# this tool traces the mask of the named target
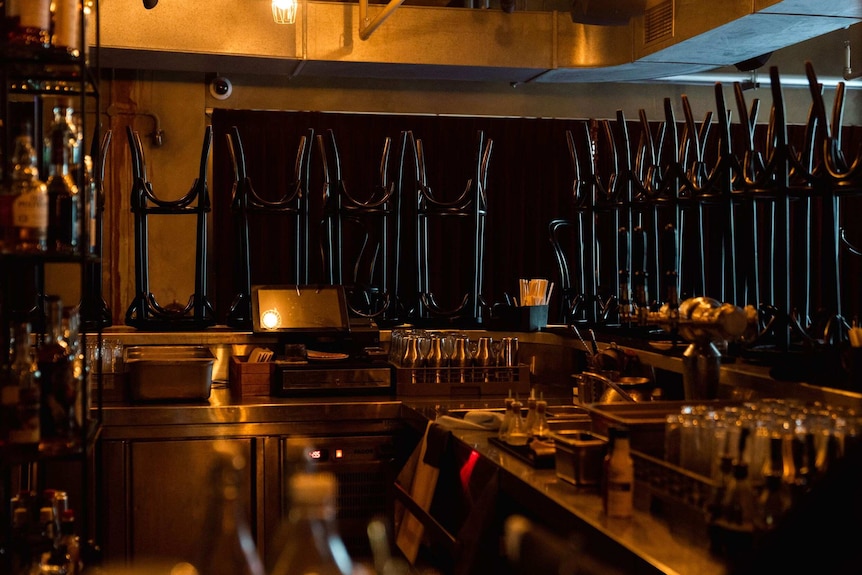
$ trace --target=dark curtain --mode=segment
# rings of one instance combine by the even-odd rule
[[[297,143],[310,127],[317,136],[332,129],[341,154],[342,174],[349,192],[356,198],[368,198],[377,182],[383,142],[387,136],[393,138],[393,158],[402,131],[409,131],[424,144],[428,183],[440,201],[457,199],[475,173],[478,131],[494,141],[487,187],[486,249],[483,293],[488,302],[501,301],[503,292],[517,295],[518,278],[536,277],[553,278],[555,267],[546,232],[547,221],[565,214],[571,176],[564,133],[574,122],[534,119],[474,118],[400,115],[372,115],[305,112],[276,112],[214,109],[213,117],[214,136],[213,205],[216,249],[214,299],[218,313],[224,316],[236,290],[232,267],[236,245],[232,230],[230,207],[233,173],[224,134],[237,125],[245,148],[247,171],[257,194],[270,200],[278,198],[292,179]],[[456,222],[435,222],[430,228],[432,250],[429,259],[432,263],[431,285],[443,309],[453,308],[469,290],[472,273],[472,224],[468,220]],[[275,214],[261,214],[250,227],[252,284],[293,283],[292,220]],[[416,289],[415,224],[415,164],[409,151],[404,166],[400,278],[407,298]],[[325,277],[320,250],[323,192],[323,171],[317,147],[314,143],[311,166],[309,255],[311,283],[322,282]]]
[[[481,131],[494,142],[487,187],[488,199],[483,295],[489,303],[504,301],[504,293],[517,296],[519,278],[546,278],[561,283],[548,235],[548,224],[554,218],[574,218],[573,169],[566,142],[566,130],[582,131],[581,120],[569,120],[233,110],[215,109],[212,118],[214,133],[213,208],[215,231],[215,283],[212,296],[219,318],[224,317],[237,289],[233,267],[236,246],[230,209],[233,174],[224,136],[233,125],[238,127],[245,149],[248,173],[258,195],[275,200],[293,178],[297,142],[311,128],[317,136],[333,129],[341,154],[342,174],[349,192],[356,198],[368,197],[378,178],[383,142],[388,135],[397,144],[402,131],[409,131],[424,144],[429,185],[441,200],[457,198],[475,172],[477,132]],[[850,320],[860,312],[860,258],[843,242],[840,249],[841,284],[837,282],[831,195],[793,199],[788,219],[792,270],[775,283],[791,283],[794,308],[822,308],[834,313],[840,284],[843,315]],[[723,263],[730,217],[736,224],[736,254],[742,268],[754,255],[754,215],[719,205],[705,207],[701,221],[693,214],[686,215],[682,254],[683,292],[679,296],[730,294],[730,272]],[[469,289],[473,268],[469,223],[432,229],[432,288],[444,309],[454,306]],[[250,229],[252,284],[294,284],[292,222],[276,214],[257,215]],[[409,299],[416,291],[415,222],[416,186],[412,152],[404,164],[401,254],[399,273],[403,298]],[[312,142],[309,255],[311,283],[322,282],[325,277],[320,249],[320,224],[322,217],[323,172],[316,144]],[[762,285],[760,294],[738,295],[738,305],[760,301],[770,293],[769,268],[775,258],[768,234],[781,226],[763,206],[757,216]],[[602,247],[599,283],[614,293],[618,270],[613,241],[620,221],[601,215],[595,219]],[[858,247],[862,244],[862,235],[854,223],[859,212],[859,198],[849,193],[839,204],[847,238]],[[845,150],[859,150],[859,129],[847,127],[842,144]],[[626,121],[633,158],[642,135],[639,124]],[[597,170],[607,178],[613,168],[606,149],[599,159]],[[704,161],[711,166],[717,153],[713,133],[704,153]],[[633,225],[650,223],[651,211],[636,212]],[[655,276],[651,300],[660,302],[665,297]],[[650,245],[649,269],[664,270]],[[791,126],[791,141],[798,141],[804,136],[804,126]],[[625,146],[618,124],[611,122],[619,150]],[[551,323],[558,321],[558,299],[553,298]],[[674,221],[672,211],[658,215],[661,224]],[[805,245],[805,229],[811,230],[810,256]],[[656,134],[659,124],[649,124]],[[706,287],[698,280],[705,275]]]

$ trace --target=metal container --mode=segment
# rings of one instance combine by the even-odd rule
[[[600,483],[603,465],[603,460],[606,452],[607,440],[586,431],[569,430],[554,432],[555,458],[555,469],[557,477],[575,485],[579,487],[589,487],[596,486]]]
[[[610,427],[617,426],[627,428],[630,432],[631,449],[660,459],[664,457],[666,423],[668,414],[679,413],[682,407],[692,403],[684,401],[666,401],[651,401],[640,403],[616,403],[594,404],[586,407],[591,411],[593,422],[592,430],[599,434],[607,434]],[[722,408],[729,405],[736,405],[740,403],[729,400],[713,400],[698,403],[714,408]]]
[[[209,398],[212,385],[212,374],[215,357],[209,347],[200,346],[167,345],[169,346],[134,346],[126,348],[124,356],[130,398],[135,401],[148,401],[205,400]]]

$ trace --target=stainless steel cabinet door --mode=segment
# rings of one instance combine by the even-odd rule
[[[108,562],[139,561],[194,561],[209,526],[205,526],[207,507],[210,496],[209,474],[213,453],[220,441],[247,457],[246,477],[243,483],[242,500],[249,513],[249,524],[255,526],[256,511],[253,501],[255,466],[253,438],[236,439],[194,439],[147,441],[106,441],[103,445],[104,476],[103,493],[105,500],[105,557]]]

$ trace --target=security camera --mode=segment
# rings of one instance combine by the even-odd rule
[[[218,100],[226,100],[232,95],[232,84],[230,80],[224,77],[216,76],[209,82],[209,90],[212,97]]]

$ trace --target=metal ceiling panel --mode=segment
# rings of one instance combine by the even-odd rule
[[[570,13],[561,10],[504,12],[500,10],[401,5],[366,39],[360,39],[359,7],[355,3],[301,0],[296,25],[277,25],[258,4],[225,0],[188,0],[161,3],[149,11],[136,2],[104,1],[100,7],[102,66],[122,68],[203,71],[237,71],[265,74],[471,81],[544,82],[613,82],[638,81],[697,72],[728,66],[862,22],[862,2],[855,0],[648,0],[645,14],[631,19],[627,25],[601,26],[572,23]],[[371,19],[386,7],[375,3],[367,8]]]

